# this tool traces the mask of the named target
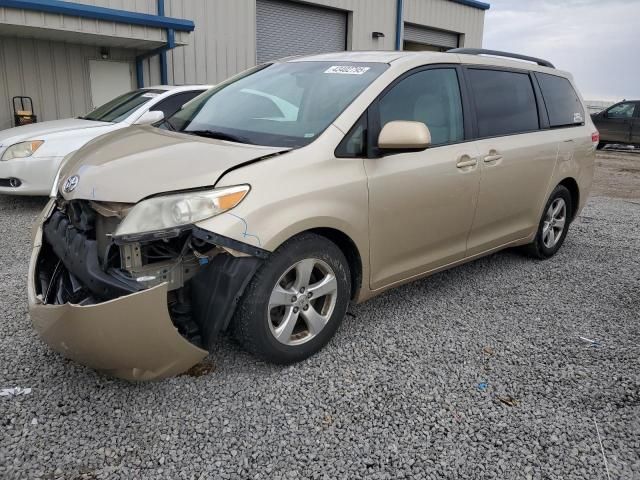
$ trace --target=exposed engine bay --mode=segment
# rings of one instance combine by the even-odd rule
[[[66,201],[59,197],[52,213],[43,225],[43,243],[36,270],[36,292],[45,304],[57,305],[68,303],[85,306],[108,301],[166,283],[168,292],[167,305],[172,322],[182,336],[198,347],[210,349],[219,332],[227,327],[244,289],[260,264],[269,252],[192,226],[138,235],[134,238],[119,238],[113,234],[133,205],[78,200]]]

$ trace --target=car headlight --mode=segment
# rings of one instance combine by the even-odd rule
[[[2,156],[1,160],[5,161],[10,160],[17,158],[24,158],[32,156],[45,142],[42,140],[35,140],[15,144],[8,147]]]
[[[173,229],[196,223],[215,216],[233,208],[240,203],[250,190],[250,185],[241,185],[205,191],[199,191],[155,197],[143,201],[135,205],[122,221],[115,232],[115,236],[125,236]]]

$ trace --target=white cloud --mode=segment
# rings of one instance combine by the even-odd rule
[[[638,51],[640,44],[640,0],[573,0],[563,1],[541,0],[531,1],[493,0],[485,18],[484,48],[527,54],[549,60],[558,68],[572,73],[584,97],[588,99],[605,99],[640,98],[640,55]]]

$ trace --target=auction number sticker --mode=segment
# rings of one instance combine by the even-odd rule
[[[368,71],[371,67],[355,66],[330,66],[324,73],[338,74],[355,75],[361,75]]]

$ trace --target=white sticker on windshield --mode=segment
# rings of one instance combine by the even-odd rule
[[[574,113],[573,116],[573,122],[576,123],[581,123],[583,122],[583,118],[581,113]]]
[[[148,92],[141,95],[141,97],[148,98],[154,98],[158,96],[160,94],[152,92]]]
[[[324,73],[342,74],[353,75],[361,75],[368,71],[371,67],[353,66],[330,66]]]

